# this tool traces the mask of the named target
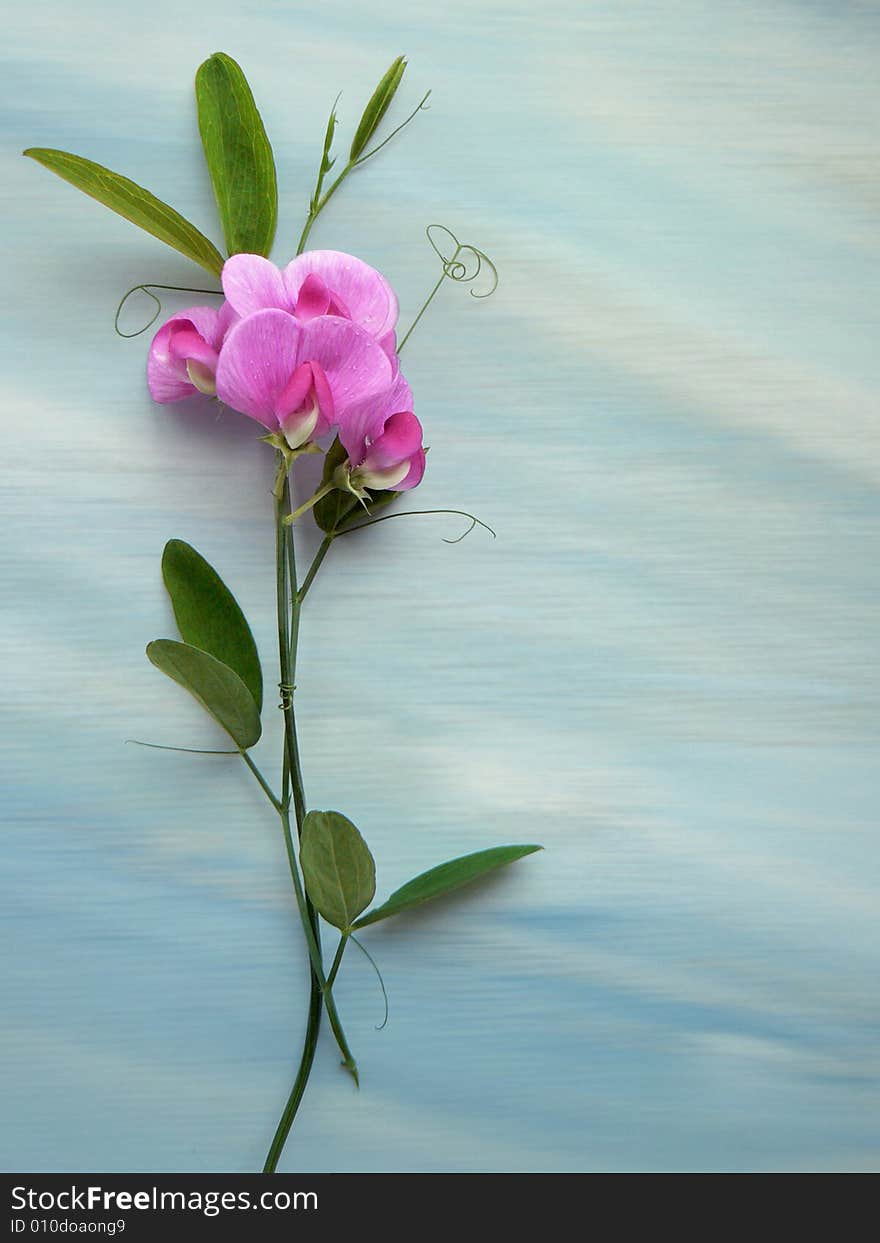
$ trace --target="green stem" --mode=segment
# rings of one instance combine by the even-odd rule
[[[246,750],[240,752],[242,758],[255,777],[258,783],[269,800],[273,805],[277,811],[281,812],[282,804],[276,797]]]
[[[296,509],[286,515],[283,519],[285,526],[290,526],[300,517],[311,509],[314,505],[331,491],[335,489],[336,485],[332,480],[323,485],[316,491],[314,495]]]
[[[326,979],[324,987],[324,1002],[330,1024],[343,1057],[343,1064],[353,1077],[359,1087],[359,1076],[356,1062],[348,1047],[345,1035],[340,1022],[332,990],[342,959],[348,939],[348,934],[342,933],[340,940],[330,972]]]
[[[334,535],[327,533],[318,549],[314,559],[299,589],[298,600],[301,605],[334,539]]]
[[[329,188],[317,202],[311,207],[298,244],[296,254],[300,255],[305,249],[312,226],[320,213],[354,167],[355,163],[349,162]]]
[[[284,800],[278,808],[281,817],[287,855],[310,955],[310,997],[306,1029],[299,1068],[268,1153],[263,1172],[274,1173],[303,1096],[313,1064],[319,1031],[323,996],[323,974],[321,970],[320,933],[317,914],[302,890],[290,822],[287,793],[288,781],[292,789],[297,832],[301,833],[305,810],[305,800],[298,750],[293,702],[291,635],[288,620],[289,601],[296,592],[296,573],[292,539],[288,540],[284,520],[289,508],[288,464],[280,452],[275,487],[276,575],[276,595],[281,689],[285,731],[284,770]]]
[[[342,932],[338,947],[329,973],[326,980],[326,989],[332,989],[334,983],[339,970],[348,939],[348,934]]]
[[[310,204],[309,213],[300,237],[296,253],[299,256],[304,250],[314,222],[333,195],[353,169],[363,164],[378,153],[383,148],[400,132],[404,129],[425,106],[432,91],[428,90],[415,108],[404,121],[400,124],[382,141],[376,146],[356,159],[350,159],[331,186],[322,194],[324,172],[323,159],[319,172],[315,190]]]
[[[274,1173],[292,1126],[310,1075],[317,1043],[322,1005],[326,1006],[332,1029],[344,1058],[344,1064],[357,1080],[357,1068],[347,1043],[332,996],[327,994],[322,962],[318,916],[302,885],[290,814],[290,791],[292,795],[297,837],[301,837],[305,812],[305,798],[295,719],[294,695],[300,614],[304,592],[298,591],[295,551],[292,532],[285,521],[291,508],[287,461],[280,452],[274,490],[276,543],[276,594],[281,692],[285,731],[281,801],[277,800],[246,753],[244,758],[280,815],[289,867],[310,957],[310,1003],[300,1066],[270,1147],[263,1173]],[[325,551],[309,571],[307,586],[312,583]]]
[[[445,269],[443,273],[440,277],[425,301],[397,348],[398,355],[403,349],[412,333],[427,310],[446,278]]]

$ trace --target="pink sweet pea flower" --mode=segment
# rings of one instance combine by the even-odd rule
[[[339,438],[348,454],[351,468],[351,482],[355,491],[366,488],[400,491],[412,489],[420,483],[424,474],[426,458],[422,442],[422,426],[412,411],[412,394],[403,376],[398,373],[389,391],[354,404],[340,421]]]
[[[322,315],[303,323],[281,309],[263,309],[248,315],[230,330],[222,347],[216,373],[217,396],[224,404],[260,422],[272,432],[282,432],[292,449],[324,434],[356,404],[388,391],[393,379],[392,365],[384,351],[367,332],[339,316]]]
[[[171,318],[156,334],[151,345],[147,367],[147,379],[150,392],[155,402],[170,403],[184,399],[198,392],[209,395],[215,394],[215,379],[219,354],[224,337],[238,317],[229,304],[225,302],[219,309],[201,306],[190,308]]]
[[[350,320],[376,339],[391,357],[394,353],[394,329],[398,312],[397,299],[390,285],[380,273],[356,257],[337,251],[317,250],[298,255],[282,271],[262,256],[244,253],[231,256],[225,263],[221,278],[226,298],[240,316],[246,316],[262,309],[281,309],[304,323],[325,314]]]

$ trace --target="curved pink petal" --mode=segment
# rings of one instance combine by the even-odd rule
[[[299,290],[295,302],[294,313],[298,319],[305,321],[328,313],[332,296],[326,285],[320,277],[313,273],[308,275]]]
[[[178,324],[182,329],[188,322],[203,339],[215,350],[219,350],[227,325],[226,320],[232,312],[225,301],[219,309],[208,306],[197,306],[189,308],[175,315],[170,322]]]
[[[233,310],[240,316],[247,316],[263,309],[282,309],[292,313],[294,301],[288,297],[281,271],[267,259],[255,254],[242,253],[231,256],[225,263],[220,277],[226,297]]]
[[[229,331],[220,354],[216,377],[218,398],[228,406],[259,421],[272,430],[277,428],[276,404],[298,366],[303,329],[292,316],[282,310],[268,309],[259,311],[241,320]]]
[[[173,357],[186,361],[193,359],[214,371],[216,367],[218,352],[193,328],[184,327],[172,333],[168,345],[169,352]]]
[[[356,257],[342,252],[327,250],[307,251],[293,260],[284,269],[283,278],[289,302],[295,306],[301,290],[310,274],[320,278],[338,304],[337,309],[376,338],[383,338],[394,328],[398,313],[397,299],[389,283],[380,273]]]
[[[308,396],[313,384],[312,369],[309,363],[302,363],[294,371],[286,385],[275,401],[275,413],[279,420],[291,413],[299,411]]]
[[[413,456],[408,474],[399,482],[395,485],[394,490],[399,491],[409,490],[417,486],[421,481],[424,475],[426,463],[426,454],[424,449],[419,449],[419,451]]]
[[[322,366],[318,362],[313,362],[312,371],[314,390],[317,399],[319,411],[319,416],[315,431],[315,436],[319,437],[329,430],[335,421],[335,404],[332,391]]]
[[[216,338],[210,343],[219,349],[229,330],[241,318],[228,301],[224,300],[217,313]]]
[[[339,436],[353,466],[361,465],[367,452],[367,442],[380,435],[389,416],[400,411],[412,411],[413,401],[411,389],[403,376],[399,371],[387,390],[354,403],[347,411],[344,419],[340,420]]]
[[[398,465],[414,456],[422,448],[422,427],[415,415],[409,412],[400,412],[391,415],[386,421],[382,432],[368,448],[364,463],[365,468],[373,470],[384,470]]]
[[[335,408],[335,418],[342,422],[353,404],[387,390],[391,382],[391,366],[387,356],[369,334],[350,321],[332,316],[321,316],[300,325],[299,359],[319,363],[325,375]]]
[[[155,335],[151,344],[147,364],[147,383],[151,395],[156,402],[164,404],[181,400],[194,394],[197,390],[190,380],[186,368],[186,361],[173,354],[169,347],[172,338],[184,327],[189,328],[191,321],[175,318],[166,323]]]
[[[396,332],[393,330],[378,339],[378,343],[388,356],[392,365],[392,369],[395,375],[399,372],[399,361],[397,353]]]

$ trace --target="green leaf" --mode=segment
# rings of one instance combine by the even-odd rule
[[[362,836],[351,822],[339,813],[311,811],[305,817],[301,839],[300,856],[307,893],[314,906],[327,921],[342,931],[347,931],[356,917],[369,905],[375,894],[375,867],[373,858]]]
[[[220,275],[224,260],[214,245],[194,226],[171,207],[134,182],[98,164],[67,152],[51,149],[31,148],[24,151],[24,155],[32,158],[101,203],[167,244],[215,275]]]
[[[257,743],[261,734],[260,715],[251,693],[236,672],[211,655],[197,647],[171,640],[156,640],[147,645],[146,653],[151,662],[165,674],[189,691],[230,736],[240,749],[245,750]]]
[[[365,109],[351,145],[350,156],[351,161],[357,160],[363,153],[374,134],[393,99],[402,79],[406,66],[406,62],[404,56],[398,56],[383,76],[370,99]]]
[[[316,503],[313,509],[315,520],[320,529],[329,534],[343,531],[372,516],[376,510],[383,508],[401,494],[391,490],[375,491],[364,505],[348,491],[336,489]],[[328,483],[337,467],[346,460],[346,452],[337,437],[325,456],[322,484]]]
[[[171,539],[166,545],[162,560],[162,571],[182,640],[210,654],[234,671],[249,689],[258,709],[262,708],[262,670],[252,633],[238,603],[215,570],[197,551],[184,541]]]
[[[328,119],[328,123],[326,128],[320,168],[320,172],[322,177],[330,171],[335,162],[335,158],[331,158],[331,150],[337,126],[337,120],[336,105],[334,104]]]
[[[400,913],[422,903],[444,895],[486,874],[544,848],[540,845],[528,844],[495,847],[451,860],[421,874],[394,892],[384,904],[358,919],[353,925],[353,929],[358,929]]]
[[[196,93],[200,133],[229,254],[245,252],[268,256],[274,239],[277,220],[277,180],[272,150],[249,86],[239,65],[228,55],[216,53],[202,64],[196,73]]]

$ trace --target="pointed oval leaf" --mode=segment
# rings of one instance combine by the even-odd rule
[[[422,903],[444,895],[488,873],[542,849],[541,845],[528,844],[495,847],[457,858],[437,866],[418,876],[394,892],[384,904],[358,919],[353,925],[353,929],[358,929],[400,913]]]
[[[383,76],[367,104],[356,132],[350,150],[350,160],[357,160],[364,152],[392,101],[402,79],[406,66],[405,58],[401,55],[397,57]]]
[[[166,545],[162,560],[162,573],[182,639],[186,643],[206,651],[234,671],[250,690],[259,711],[262,707],[262,671],[253,635],[239,605],[214,568],[189,544],[180,540],[171,540]]]
[[[33,148],[23,151],[24,155],[32,158],[104,205],[167,244],[215,275],[220,275],[224,260],[219,251],[200,231],[171,207],[134,182],[94,162],[61,150]]]
[[[277,179],[272,150],[248,83],[239,65],[228,55],[217,52],[201,65],[196,75],[196,94],[200,132],[229,255],[245,252],[268,256],[274,239],[277,220]]]
[[[314,906],[329,923],[343,931],[347,931],[356,917],[369,905],[375,894],[375,867],[373,857],[360,833],[348,819],[339,813],[311,811],[305,817],[301,841],[300,856],[307,893]]]
[[[146,653],[151,662],[165,674],[189,691],[230,736],[240,749],[246,750],[259,740],[261,733],[260,715],[251,693],[236,672],[211,655],[197,647],[171,640],[156,640],[147,645]]]

